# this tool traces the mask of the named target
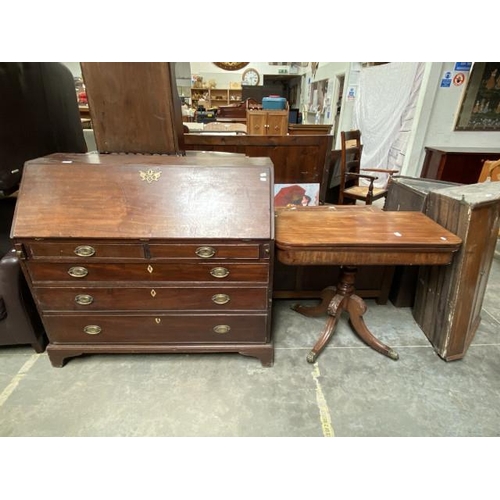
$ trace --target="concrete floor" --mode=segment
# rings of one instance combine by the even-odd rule
[[[351,331],[344,316],[330,343],[313,366],[304,360],[325,322],[322,318],[306,318],[291,310],[292,301],[276,301],[273,310],[274,323],[275,363],[272,368],[263,368],[257,359],[234,354],[92,355],[70,359],[63,369],[52,368],[46,354],[37,354],[29,347],[0,347],[0,436],[308,436],[500,436],[500,259],[497,252],[491,270],[479,329],[464,359],[448,363],[439,358],[413,319],[410,308],[395,308],[391,303],[381,307],[369,299],[366,321],[378,338],[398,351],[401,359],[393,361],[365,346]]]

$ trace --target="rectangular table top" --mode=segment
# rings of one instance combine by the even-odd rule
[[[324,206],[284,209],[276,212],[276,245],[278,259],[285,264],[296,265],[323,265],[327,264],[350,265],[445,264],[451,262],[453,252],[458,251],[462,240],[422,213],[418,212],[387,212],[371,206]]]

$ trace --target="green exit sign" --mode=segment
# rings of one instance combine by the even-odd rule
[[[286,74],[288,73],[288,69],[284,68],[283,69],[279,69],[278,72],[280,74]]]

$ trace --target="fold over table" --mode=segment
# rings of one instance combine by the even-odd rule
[[[321,304],[315,307],[294,306],[295,310],[307,316],[316,316],[328,312],[328,320],[316,343],[306,358],[313,364],[333,333],[342,311],[348,312],[351,325],[357,335],[369,346],[392,359],[398,359],[398,354],[375,337],[366,326],[363,316],[367,309],[363,300],[354,294],[357,266],[369,265],[448,265],[461,244],[461,239],[420,212],[386,212],[374,206],[322,206],[318,207],[296,207],[278,210],[276,214],[276,254],[279,261],[288,265],[340,265],[342,270],[338,286],[325,289]]]

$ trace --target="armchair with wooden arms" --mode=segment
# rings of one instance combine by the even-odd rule
[[[343,204],[356,203],[357,200],[362,201],[369,205],[375,200],[386,197],[387,193],[387,185],[381,188],[373,186],[378,177],[370,174],[382,173],[391,175],[399,171],[395,169],[360,169],[362,149],[361,140],[361,133],[359,130],[341,131],[341,148],[340,181],[338,204]],[[364,185],[360,184],[360,179],[364,179],[368,181],[368,185]],[[366,174],[360,172],[370,172]]]

